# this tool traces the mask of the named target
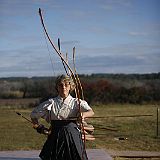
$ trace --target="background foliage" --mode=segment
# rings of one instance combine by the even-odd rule
[[[100,74],[84,75],[80,75],[80,77],[84,91],[84,95],[86,100],[91,104],[97,104],[120,103],[129,103],[136,104],[155,103],[159,103],[160,99],[160,73],[153,73],[151,74]],[[57,94],[55,89],[54,82],[56,77],[34,77],[30,78],[20,77],[14,77],[10,78],[0,78],[0,99],[17,98],[40,98],[42,101]]]

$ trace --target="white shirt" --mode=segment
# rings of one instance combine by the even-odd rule
[[[52,98],[42,103],[34,109],[31,113],[30,117],[36,119],[43,118],[48,122],[50,122],[52,120],[59,120],[68,119],[70,117],[75,117],[79,115],[79,105],[80,107],[81,112],[84,112],[90,110],[91,108],[86,101],[82,100],[78,101],[78,99],[76,98],[74,98],[70,95],[69,94],[67,98],[63,100],[64,99],[59,96]],[[80,106],[79,104],[80,102]]]

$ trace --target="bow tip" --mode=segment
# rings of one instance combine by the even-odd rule
[[[18,112],[16,112],[17,115],[22,115]]]
[[[39,8],[39,13],[41,13],[41,8]]]

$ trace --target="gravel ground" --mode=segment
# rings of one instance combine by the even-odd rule
[[[0,160],[41,160],[38,157],[40,151],[34,150],[36,151],[0,151]],[[108,154],[107,153],[105,150],[101,149],[88,149],[87,152],[89,160],[112,160],[112,157]]]
[[[116,157],[133,158],[151,158],[157,158],[155,159],[160,160],[160,152],[156,152],[142,151],[120,151],[108,150],[106,151],[102,149],[87,149],[87,152],[89,160],[111,160],[115,158]],[[38,156],[40,152],[40,150],[35,150],[31,151],[0,151],[0,160],[40,160],[40,158]]]
[[[131,158],[142,158],[140,159],[146,158],[151,158],[149,159],[154,158],[155,158],[159,160],[160,160],[160,152],[148,151],[121,151],[107,150],[107,152],[110,156],[114,157],[118,157]]]

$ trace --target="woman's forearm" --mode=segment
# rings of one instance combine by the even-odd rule
[[[85,112],[82,112],[82,118],[84,119],[90,117],[91,117],[95,114],[94,113],[92,109],[89,110]]]

